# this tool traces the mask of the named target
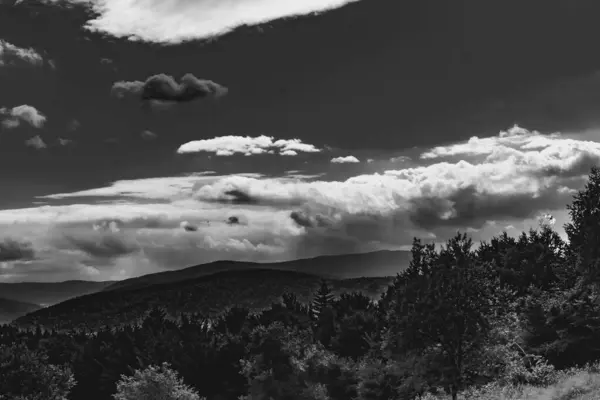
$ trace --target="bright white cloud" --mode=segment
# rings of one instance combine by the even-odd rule
[[[446,158],[440,162],[428,157],[429,164],[360,175],[338,181],[315,180],[291,170],[283,178],[266,178],[258,174],[230,176],[202,176],[119,181],[107,187],[80,192],[46,196],[53,199],[95,196],[117,197],[121,200],[94,204],[84,201],[80,204],[0,211],[0,232],[6,226],[17,239],[30,240],[40,257],[54,260],[52,265],[68,265],[72,274],[90,274],[82,265],[98,269],[97,279],[156,271],[167,265],[176,268],[219,259],[271,261],[339,252],[364,251],[410,245],[414,236],[443,242],[458,229],[469,232],[475,240],[487,239],[507,228],[514,234],[542,223],[555,225],[560,233],[568,216],[565,209],[574,191],[582,187],[589,168],[600,161],[600,144],[565,138],[559,134],[548,135],[515,129],[485,140],[481,147],[459,143],[441,150],[433,149],[423,154],[443,153]],[[10,275],[22,268],[25,272],[41,266],[10,268]],[[144,205],[131,201],[130,196],[144,200]],[[100,257],[112,252],[118,255],[112,258]],[[232,218],[244,222],[231,225]]]
[[[32,48],[22,48],[8,42],[4,40],[0,39],[0,67],[14,63],[17,60],[34,65],[43,65],[43,57]]]
[[[125,197],[156,200],[175,200],[189,197],[196,186],[214,181],[224,177],[222,176],[215,176],[213,171],[207,171],[191,175],[176,177],[151,178],[128,180],[122,180],[116,181],[105,187],[98,188],[74,192],[53,194],[44,196],[39,196],[36,198],[53,199],[80,198],[87,197]],[[254,173],[238,174],[241,176],[259,178],[263,175]]]
[[[274,154],[278,150],[280,155],[289,156],[294,156],[301,152],[315,153],[322,151],[313,145],[304,143],[299,139],[284,139],[276,140],[272,137],[262,135],[257,137],[241,136],[224,136],[201,140],[192,141],[181,145],[177,151],[180,154],[203,152],[207,152],[215,154],[218,156],[231,156],[235,154],[243,154],[247,156],[262,154]]]
[[[153,0],[69,0],[74,3],[89,3],[100,16],[87,22],[87,29],[98,31],[119,37],[132,37],[146,41],[166,43],[175,43],[188,40],[210,37],[224,33],[242,24],[252,25],[285,17],[312,13],[339,7],[356,0],[232,0],[224,1],[202,0],[166,0],[158,2]],[[46,0],[53,3],[59,0]]]
[[[46,116],[39,111],[35,107],[28,105],[21,105],[9,109],[5,107],[0,108],[0,117],[4,117],[1,124],[8,129],[20,126],[21,122],[26,122],[36,128],[42,128],[47,119]]]
[[[351,156],[346,156],[342,157],[338,157],[331,159],[331,163],[358,163],[361,161],[356,158],[357,157]]]

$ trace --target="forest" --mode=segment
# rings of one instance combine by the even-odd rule
[[[60,321],[60,328],[33,326],[25,329],[14,324],[0,326],[0,400],[131,400],[135,399],[224,400],[376,400],[444,398],[503,399],[527,398],[522,390],[542,390],[579,373],[586,373],[587,384],[600,370],[600,302],[600,168],[593,167],[584,188],[577,193],[567,208],[571,221],[564,227],[569,240],[563,240],[552,226],[543,224],[514,238],[504,233],[477,247],[466,234],[458,233],[440,249],[414,239],[410,266],[395,277],[378,299],[357,291],[336,294],[325,278],[309,299],[288,290],[268,307],[257,311],[232,303],[217,317],[197,312],[179,312],[175,318],[166,316],[169,304],[152,304],[142,318],[98,329],[80,325],[67,330],[68,321]],[[599,398],[591,392],[592,386],[581,384],[547,399]],[[254,295],[266,296],[263,289]]]

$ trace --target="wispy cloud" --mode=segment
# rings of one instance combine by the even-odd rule
[[[87,29],[98,31],[119,37],[133,37],[147,41],[165,43],[175,43],[188,40],[210,37],[221,34],[243,24],[251,25],[289,16],[301,15],[336,8],[356,0],[235,0],[223,2],[206,1],[168,0],[159,3],[149,0],[133,0],[124,2],[119,0],[107,0],[100,3],[90,0],[83,0],[90,4],[100,16],[87,22]],[[82,0],[70,0],[79,4]]]
[[[25,122],[34,127],[39,128],[43,127],[47,119],[48,118],[34,107],[29,105],[20,105],[9,109],[5,107],[0,108],[0,117],[4,117],[1,124],[8,129],[19,127],[21,122]]]
[[[148,140],[153,140],[157,138],[158,136],[157,134],[149,130],[144,130],[140,135],[143,139]]]
[[[4,40],[0,39],[0,67],[8,65],[16,64],[16,62],[21,62],[37,66],[43,65],[43,58],[34,48],[21,48]]]
[[[296,156],[298,152],[313,153],[322,151],[311,144],[304,143],[299,139],[281,139],[277,140],[273,137],[262,135],[257,137],[241,136],[224,136],[201,140],[191,141],[180,146],[177,151],[180,154],[203,152],[213,153],[218,156],[231,156],[235,154],[243,154],[247,156],[263,154],[275,154],[277,151],[279,155],[288,156]]]
[[[70,139],[58,138],[58,142],[60,146],[66,146],[73,143],[73,140]]]

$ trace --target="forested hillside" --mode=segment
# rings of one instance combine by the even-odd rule
[[[458,234],[441,250],[414,240],[411,266],[395,278],[376,303],[362,293],[334,294],[330,283],[322,281],[307,302],[306,291],[298,296],[288,292],[275,299],[270,287],[252,287],[257,296],[263,293],[273,303],[269,309],[252,313],[245,305],[234,305],[242,285],[227,288],[227,280],[215,285],[211,296],[222,290],[232,301],[226,313],[208,325],[206,312],[179,315],[175,321],[168,320],[164,311],[174,312],[167,300],[177,292],[172,291],[155,301],[142,323],[93,331],[80,328],[68,332],[3,326],[0,349],[0,391],[6,399],[98,399],[145,399],[149,389],[163,393],[165,399],[249,399],[379,400],[441,397],[482,399],[592,399],[600,397],[599,371],[600,349],[600,306],[598,299],[600,276],[600,169],[593,168],[586,187],[577,194],[568,208],[572,220],[566,227],[567,243],[548,225],[513,238],[503,234],[477,248],[466,235]],[[111,309],[109,297],[99,297],[96,312],[86,316],[89,322],[100,317],[104,308]],[[83,320],[83,311],[76,311],[73,317]],[[296,282],[309,279],[297,275]],[[258,278],[247,285],[258,285]],[[20,384],[26,378],[30,385]]]

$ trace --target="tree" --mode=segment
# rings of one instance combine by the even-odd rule
[[[472,241],[460,233],[448,242],[446,248],[442,249],[437,257],[419,257],[433,263],[429,265],[421,265],[421,273],[415,273],[413,268],[397,280],[398,289],[389,311],[390,326],[387,333],[386,348],[399,359],[405,358],[407,354],[418,353],[428,364],[421,374],[428,377],[435,373],[439,382],[452,394],[452,399],[456,399],[459,391],[468,383],[465,379],[469,371],[469,359],[480,351],[490,328],[487,318],[491,302],[487,297],[487,288],[481,284],[483,280],[471,248]],[[420,246],[416,250],[427,253],[427,248]]]
[[[570,223],[565,224],[564,229],[568,236],[570,252],[578,268],[585,275],[584,282],[597,284],[600,283],[600,168],[594,166],[590,172],[588,181],[584,189],[579,191],[574,197],[572,204],[567,206],[571,219]]]
[[[318,319],[319,315],[324,308],[331,306],[334,300],[334,295],[327,282],[325,279],[321,279],[320,286],[316,293],[312,303],[312,307],[313,315]]]
[[[16,399],[31,400],[66,400],[68,394],[75,385],[75,381],[69,367],[49,364],[47,356],[43,352],[30,350],[24,343],[14,343],[10,345],[0,345],[0,400],[12,400]]]
[[[121,375],[121,379],[117,384],[117,393],[112,396],[116,400],[201,400],[197,392],[190,387],[184,384],[182,379],[178,376],[177,372],[171,369],[169,363],[163,363],[160,367],[152,365],[144,370],[135,370],[134,375],[130,376]]]

